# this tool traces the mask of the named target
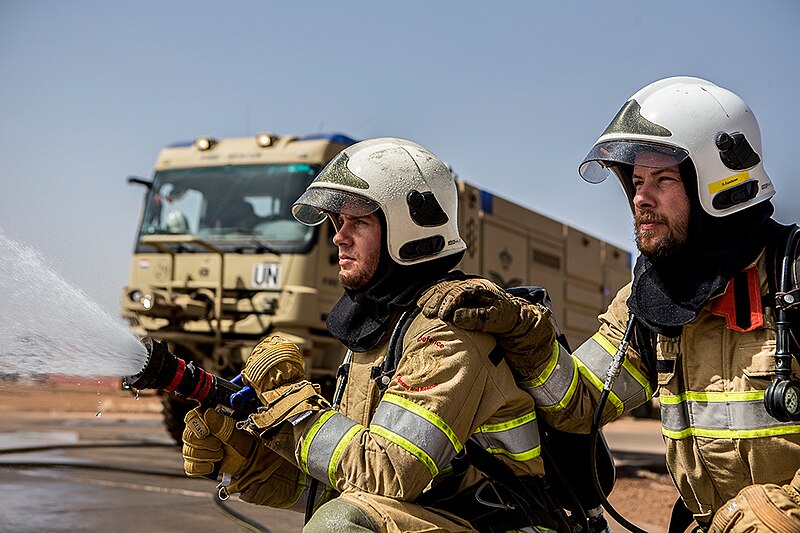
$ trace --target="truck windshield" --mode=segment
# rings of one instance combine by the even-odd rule
[[[318,167],[305,164],[271,164],[267,165],[236,165],[168,170],[157,172],[147,198],[139,236],[160,234],[193,235],[223,247],[261,246],[272,251],[299,252],[308,247],[314,235],[314,228],[302,225],[292,217],[290,209],[292,204],[304,191],[319,171]]]

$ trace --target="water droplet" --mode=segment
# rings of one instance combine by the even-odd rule
[[[99,410],[96,414],[96,417],[100,418],[102,413]]]
[[[135,401],[138,401],[140,397],[139,392],[141,392],[137,389],[134,389],[135,393],[134,398]]]

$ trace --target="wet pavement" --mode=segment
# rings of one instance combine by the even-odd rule
[[[81,395],[71,390],[8,393],[8,387],[0,387],[0,531],[7,533],[86,532],[147,532],[196,533],[209,531],[230,532],[249,530],[219,511],[212,498],[217,482],[205,479],[188,478],[183,472],[180,448],[172,442],[162,424],[156,398],[142,398],[138,403],[125,393],[106,389]],[[302,526],[302,517],[295,512],[259,507],[230,498],[226,503],[236,512],[247,516],[273,533],[298,532]],[[101,398],[101,417],[96,417],[96,395]]]
[[[156,398],[143,398],[138,402],[118,391],[106,390],[80,395],[69,389],[65,392],[52,389],[8,392],[0,386],[0,531],[9,533],[48,532],[187,532],[259,530],[246,527],[219,511],[212,498],[216,483],[210,480],[189,478],[184,475],[179,447],[172,443],[162,424]],[[622,466],[657,471],[663,467],[663,445],[653,422],[635,420],[616,425],[605,431],[612,449],[620,450]],[[302,527],[302,516],[294,512],[254,506],[231,498],[227,503],[230,508],[262,526],[261,530],[277,533],[298,532]],[[96,395],[102,396],[101,417],[95,416]]]

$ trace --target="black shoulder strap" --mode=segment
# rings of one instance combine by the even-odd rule
[[[770,269],[772,281],[770,288],[772,290],[774,284],[775,306],[785,310],[796,308],[800,303],[800,288],[796,268],[798,257],[798,248],[800,244],[800,228],[794,224],[783,228],[777,242],[776,248],[772,253],[768,253],[768,257],[773,257],[774,263]]]
[[[632,341],[632,347],[636,350],[648,371],[650,385],[655,392],[657,385],[657,376],[658,372],[674,372],[675,361],[670,361],[658,362],[656,352],[657,334],[646,326],[639,320],[635,318],[634,333]],[[662,368],[661,365],[673,365],[673,368]]]
[[[771,240],[767,247],[767,269],[770,293],[766,297],[765,307],[772,307],[777,311],[783,311],[785,316],[788,320],[788,336],[778,335],[778,341],[788,338],[789,346],[778,346],[778,350],[788,350],[800,363],[800,313],[800,277],[798,273],[798,261],[800,253],[800,228],[795,224],[787,226],[779,226],[777,237]]]
[[[769,287],[769,291],[768,299],[766,303],[768,307],[774,307],[776,303],[774,299],[777,294],[780,290],[780,282],[782,274],[782,268],[785,259],[788,259],[790,264],[796,259],[797,249],[797,242],[798,237],[796,229],[797,224],[787,225],[782,225],[775,223],[776,230],[771,236],[766,245],[766,265]],[[793,253],[795,257],[789,257]],[[792,239],[792,244],[788,241]]]
[[[402,349],[403,339],[411,323],[414,319],[422,310],[418,307],[414,305],[405,310],[400,317],[393,330],[387,347],[387,351],[382,364],[378,366],[373,367],[371,377],[375,381],[381,395],[385,392],[392,378],[395,373],[399,362],[402,356]]]

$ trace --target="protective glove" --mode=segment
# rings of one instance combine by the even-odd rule
[[[213,410],[199,407],[190,411],[185,417],[186,427],[182,435],[183,443],[184,470],[188,476],[218,477],[223,473],[231,475],[231,482],[224,488],[231,493],[246,491],[260,493],[260,500],[267,500],[269,495],[264,489],[267,480],[280,468],[288,471],[296,467],[268,448],[253,434],[237,428],[234,420]]]
[[[263,340],[253,349],[241,374],[245,384],[251,386],[260,394],[282,385],[294,383],[305,379],[304,365],[302,354],[296,345],[278,336],[271,336]]]
[[[253,388],[264,407],[250,417],[251,422],[260,430],[271,429],[293,416],[309,410],[318,410],[329,407],[327,403],[317,390],[305,377],[302,354],[296,345],[278,336],[273,336],[265,339],[254,348],[241,374],[243,383]]]
[[[456,327],[494,334],[500,347],[505,351],[505,358],[519,382],[531,380],[539,376],[538,368],[553,356],[556,348],[556,329],[549,309],[512,295],[487,280],[479,279],[444,281],[424,292],[417,303],[426,317],[452,322]]]
[[[766,484],[754,485],[742,489],[736,497],[730,500],[716,512],[709,530],[710,533],[746,533],[765,532],[800,533],[800,472],[798,472],[790,484],[781,487],[774,484]]]
[[[187,475],[195,477],[223,473],[237,475],[245,469],[258,445],[258,438],[247,432],[236,428],[234,420],[217,412],[213,409],[204,409],[199,407],[189,411],[185,417],[186,426],[182,435],[183,441],[182,451],[184,459],[184,469]]]
[[[444,321],[448,321],[461,328],[499,334],[508,333],[516,324],[520,314],[520,305],[515,305],[514,297],[487,280],[476,278],[463,280],[452,280],[441,282],[424,292],[418,300],[417,304],[426,318],[438,318]]]

